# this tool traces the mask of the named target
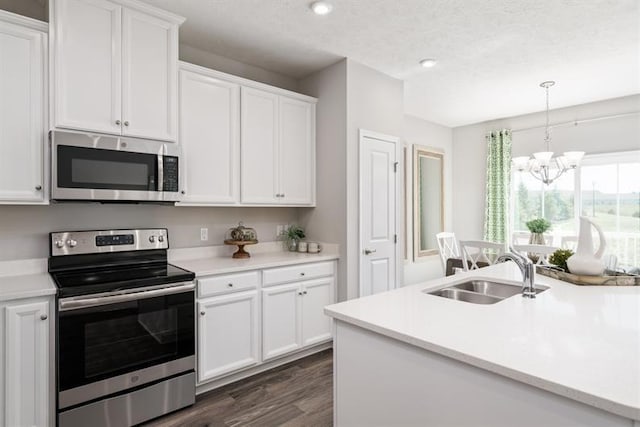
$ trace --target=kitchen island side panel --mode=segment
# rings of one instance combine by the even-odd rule
[[[341,321],[336,321],[336,338],[334,342],[335,372],[335,398],[334,405],[336,425],[340,427],[361,426],[415,425],[511,427],[515,425],[535,427],[541,426],[584,427],[634,427],[634,421],[484,370]]]

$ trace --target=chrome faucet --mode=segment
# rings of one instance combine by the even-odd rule
[[[535,267],[531,260],[515,251],[513,247],[510,247],[510,251],[498,257],[495,263],[501,263],[510,260],[514,262],[519,268],[522,274],[523,279],[522,290],[522,296],[526,298],[536,298],[536,291],[534,286],[535,274]]]

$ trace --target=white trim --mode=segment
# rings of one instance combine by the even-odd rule
[[[318,100],[317,98],[274,86],[226,73],[201,66],[183,61],[179,61],[179,69],[195,72],[203,74],[226,81],[242,85],[242,86],[265,91],[316,104]]]
[[[186,21],[186,18],[168,11],[164,10],[143,2],[139,0],[108,0],[119,5],[145,13],[170,22],[175,24],[180,25]]]
[[[50,26],[45,22],[10,12],[4,10],[0,10],[0,20],[4,22],[15,24],[20,26],[47,33]]]
[[[395,203],[395,235],[398,236],[395,246],[395,257],[396,261],[395,270],[395,283],[392,289],[398,288],[402,286],[402,271],[404,268],[404,259],[403,252],[400,248],[404,248],[400,234],[402,217],[401,213],[399,209],[402,203],[402,180],[397,177],[404,175],[404,161],[401,161],[403,144],[402,145],[399,137],[388,135],[360,128],[358,131],[358,168],[357,172],[358,176],[358,234],[357,239],[358,251],[357,266],[358,288],[358,295],[362,297],[362,273],[360,269],[363,250],[361,237],[363,232],[362,227],[361,215],[362,197],[361,189],[362,187],[360,169],[362,158],[362,146],[364,142],[364,138],[368,138],[394,144],[395,148],[395,161],[398,165],[395,175],[395,188],[396,192]]]

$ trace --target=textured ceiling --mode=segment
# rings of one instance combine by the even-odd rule
[[[557,80],[557,85],[551,91],[551,107],[555,108],[640,93],[640,0],[331,0],[335,10],[329,16],[319,17],[310,12],[307,0],[144,0],[149,3],[185,16],[187,20],[181,29],[181,42],[221,55],[297,78],[303,77],[346,57],[405,81],[405,112],[446,126],[455,126],[543,110],[545,92],[537,85],[544,80]],[[426,57],[438,58],[438,65],[431,69],[422,69],[417,62]]]

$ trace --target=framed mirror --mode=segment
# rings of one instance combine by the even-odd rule
[[[443,170],[444,154],[433,149],[415,144],[413,150],[413,244],[414,260],[423,257],[438,254],[436,235],[444,230],[444,175]]]

